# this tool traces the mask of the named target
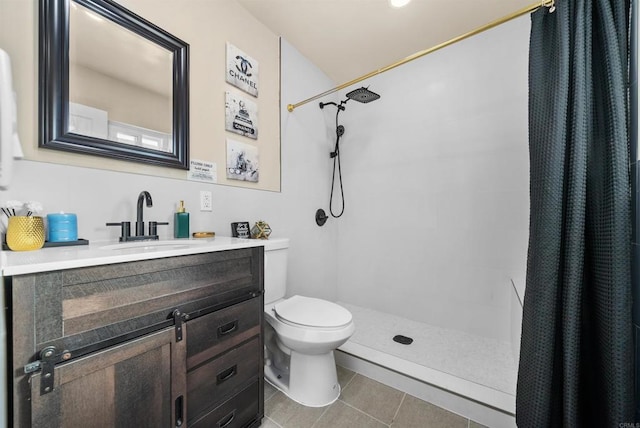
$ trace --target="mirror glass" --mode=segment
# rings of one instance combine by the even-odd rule
[[[188,44],[110,0],[44,0],[40,3],[40,147],[109,157],[188,170]]]
[[[168,152],[172,152],[172,95],[173,53],[166,49],[130,31],[72,1],[69,16],[69,121],[67,131],[79,134]]]

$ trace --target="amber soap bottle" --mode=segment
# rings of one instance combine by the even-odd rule
[[[189,238],[189,213],[185,211],[184,202],[180,200],[180,205],[177,212],[174,215],[174,238]]]

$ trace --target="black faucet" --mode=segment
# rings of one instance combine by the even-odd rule
[[[143,203],[146,198],[146,207],[152,207],[153,205],[152,199],[150,193],[147,191],[143,191],[138,195],[137,206],[136,229],[136,236],[142,236],[146,233],[144,232],[143,209]]]
[[[135,230],[135,236],[131,236],[131,221],[125,221],[117,223],[106,223],[107,226],[121,226],[121,231],[120,242],[151,240],[158,240],[157,226],[162,225],[168,225],[168,222],[149,221],[149,234],[145,236],[143,213],[143,203],[146,198],[146,207],[152,207],[153,205],[151,196],[148,191],[143,191],[138,195],[137,206],[137,212]]]

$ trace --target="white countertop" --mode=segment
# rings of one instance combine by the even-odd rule
[[[209,239],[177,239],[154,241],[137,241],[121,244],[110,242],[98,242],[85,245],[43,248],[39,250],[17,252],[11,251],[0,251],[0,271],[3,276],[7,276],[74,268],[118,263],[194,254],[263,246],[267,241],[256,239],[243,239],[227,237],[217,237]]]

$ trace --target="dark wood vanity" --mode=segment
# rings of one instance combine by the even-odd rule
[[[260,425],[263,415],[263,247],[246,248],[10,276],[4,278],[9,314],[8,330],[10,378],[9,419],[14,427],[213,427],[250,427]]]

